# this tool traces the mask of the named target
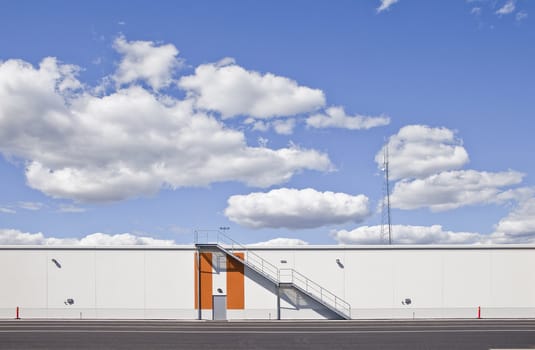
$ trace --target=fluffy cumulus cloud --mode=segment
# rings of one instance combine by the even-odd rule
[[[389,9],[392,5],[398,2],[400,0],[380,0],[380,5],[377,9],[378,14],[379,13]]]
[[[310,188],[300,190],[287,188],[281,188],[264,193],[260,192],[251,193],[247,195],[234,195],[229,198],[225,214],[230,220],[244,226],[252,228],[282,228],[297,229],[314,228],[334,224],[339,224],[352,221],[357,222],[361,221],[369,215],[368,198],[363,195],[351,195],[343,193],[325,192],[320,192]]]
[[[424,226],[398,225],[392,225],[393,241],[394,244],[467,244],[484,243],[488,242],[488,238],[478,233],[466,232],[454,232],[444,230],[441,225]],[[332,237],[341,244],[384,244],[381,238],[381,226],[362,226],[350,231],[344,230],[337,231],[332,233]]]
[[[243,132],[231,129],[212,116],[195,109],[193,100],[182,100],[154,92],[134,83],[101,96],[94,94],[77,79],[78,67],[63,64],[52,58],[45,58],[37,68],[22,60],[9,60],[0,63],[0,151],[4,156],[20,158],[26,161],[25,173],[28,185],[53,197],[68,198],[80,201],[112,201],[154,193],[163,187],[203,186],[222,181],[239,181],[251,186],[265,187],[286,182],[296,173],[306,169],[324,171],[333,169],[328,156],[317,151],[293,146],[277,149],[248,146]],[[124,78],[123,82],[144,79],[156,88],[166,81],[159,72],[149,72],[144,77]],[[285,78],[269,77],[257,75],[261,79],[274,80],[276,85],[284,85]],[[290,81],[287,85],[295,87],[294,95],[307,95],[308,89],[303,90]],[[124,42],[128,45],[153,46]]]
[[[304,241],[300,239],[292,238],[275,238],[270,240],[251,244],[248,246],[269,247],[276,247],[297,246],[308,245],[308,242]]]
[[[293,80],[269,73],[265,74],[247,70],[235,64],[230,59],[219,63],[199,65],[193,75],[182,77],[179,81],[179,86],[188,91],[189,96],[195,100],[196,107],[221,113],[223,119],[243,115],[256,118],[266,118],[295,115],[316,110],[325,105],[325,98],[322,91],[299,85]]]
[[[497,229],[493,233],[485,234],[474,232],[458,232],[445,230],[441,225],[424,226],[396,225],[392,225],[392,240],[394,244],[530,244],[535,243],[535,221],[533,218],[535,215],[535,200],[531,200],[522,204],[512,212],[497,225]],[[384,238],[381,237],[381,226],[362,226],[349,231],[345,230],[334,231],[330,235],[340,244],[385,244]]]
[[[320,113],[312,115],[306,119],[306,123],[309,127],[318,128],[342,128],[352,130],[369,129],[374,127],[388,125],[390,122],[390,118],[385,116],[380,116],[374,117],[358,115],[352,116],[347,115],[342,107],[331,107],[326,109],[325,113]]]
[[[493,173],[470,170],[460,170],[444,172],[421,179],[403,180],[396,183],[391,198],[392,207],[402,209],[414,209],[428,207],[434,211],[451,210],[462,206],[486,203],[494,203],[512,199],[523,194],[523,191],[507,191],[504,187],[518,184],[522,181],[524,174],[512,171]]]
[[[469,161],[468,154],[462,145],[461,141],[456,138],[454,132],[446,128],[435,128],[423,125],[411,125],[401,128],[396,135],[391,136],[387,145],[389,154],[390,172],[391,179],[395,180],[403,178],[419,177],[423,177],[443,171],[448,170],[457,169],[461,167]],[[376,155],[375,160],[379,167],[383,167],[384,151],[384,146]]]
[[[123,56],[113,77],[114,81],[120,85],[138,81],[144,81],[151,87],[156,90],[171,84],[174,71],[180,65],[180,61],[176,58],[179,52],[174,45],[170,44],[162,45],[156,45],[151,41],[128,41],[122,36],[116,39],[114,43],[114,48]]]
[[[530,199],[523,201],[512,211],[504,218],[500,220],[496,227],[495,240],[499,242],[515,242],[522,243],[528,241],[535,242],[535,198],[530,198]]]
[[[102,233],[94,233],[81,238],[64,238],[46,237],[41,233],[30,233],[12,229],[0,229],[0,245],[80,245],[84,246],[133,245],[149,245],[164,246],[175,245],[174,241],[157,239],[149,237],[138,236],[128,233],[111,235]]]

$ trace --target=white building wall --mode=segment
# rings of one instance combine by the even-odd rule
[[[45,317],[54,318],[58,317],[61,318],[69,317],[73,318],[96,317],[95,308],[97,284],[95,269],[95,258],[96,252],[92,251],[46,251],[46,259],[42,260],[42,265],[46,268],[48,276],[48,283],[47,287],[48,303],[46,304]],[[74,304],[70,305],[66,301],[73,298]],[[27,305],[24,311],[27,317],[29,310]],[[55,264],[52,260],[53,258],[59,265]]]
[[[212,274],[213,272],[212,281],[212,295],[227,295],[227,272],[226,274],[227,266],[227,259],[226,255],[222,252],[212,252]]]
[[[535,317],[535,246],[485,248],[481,247],[335,247],[253,248],[256,253],[280,268],[294,268],[351,304],[353,318],[476,318],[479,305],[483,318],[504,317]],[[198,313],[194,308],[194,247],[174,248],[136,248],[62,249],[42,247],[14,248],[0,247],[0,318],[14,318],[16,306],[21,306],[21,317],[78,318],[161,318],[195,319]],[[228,318],[267,319],[277,318],[277,291],[276,286],[246,267],[245,272],[245,310],[228,310]],[[281,299],[281,318],[327,318],[335,316],[317,303],[294,291],[285,290]],[[213,275],[214,289],[221,285],[226,293],[226,265]],[[211,320],[211,310],[205,310],[202,317]],[[73,306],[66,303],[68,298],[75,300]],[[407,297],[411,299],[410,305],[402,304]],[[56,260],[62,267],[57,266],[51,259]]]
[[[401,247],[388,248],[343,248],[337,247],[321,249],[309,247],[290,250],[257,249],[256,253],[266,258],[285,256],[295,269],[352,304],[352,318],[476,318],[479,306],[483,317],[535,317],[535,264],[535,246],[510,248],[506,246],[490,248],[480,247],[459,248],[451,247]],[[406,298],[412,299],[410,305],[402,304]],[[317,316],[309,313],[310,318],[322,318]],[[341,264],[335,263],[338,258]]]
[[[154,250],[145,252],[145,318],[164,318],[193,319],[197,317],[197,312],[193,310],[194,300],[194,257],[192,251],[182,251]]]
[[[15,307],[18,305],[25,305],[33,311],[28,317],[41,317],[46,316],[47,298],[47,268],[46,263],[47,255],[47,251],[16,251],[8,250],[0,252],[0,279],[1,283],[0,294],[0,317],[4,318],[8,317],[13,318],[15,315]]]
[[[184,250],[102,249],[58,249],[42,248],[37,250],[27,249],[0,250],[0,279],[2,287],[0,291],[0,318],[14,318],[16,307],[20,306],[20,315],[24,318],[169,318],[194,319],[198,316],[194,308],[194,267],[193,248]],[[69,306],[67,299],[71,299],[75,302]],[[51,260],[57,260],[59,267]]]
[[[492,252],[491,259],[491,267],[492,271],[489,283],[490,287],[490,306],[492,307],[487,310],[483,309],[482,313],[484,317],[513,317],[535,317],[535,251],[531,250],[514,251],[502,250]]]
[[[245,278],[244,282],[245,296],[245,308],[243,311],[244,318],[249,319],[277,319],[277,291],[275,285],[263,278],[257,273],[245,267]],[[239,316],[239,311],[235,316]]]

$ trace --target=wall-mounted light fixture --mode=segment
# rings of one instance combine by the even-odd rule
[[[281,264],[286,264],[287,262],[287,260],[283,260],[285,259],[281,260],[280,261]]]
[[[404,298],[406,299],[402,300],[402,304],[405,305],[411,305],[412,301],[411,298]]]
[[[218,287],[217,292],[221,294],[223,293],[223,290],[220,288],[219,289]]]
[[[51,261],[55,264],[57,268],[61,268],[62,267],[60,263],[54,258],[52,258]]]
[[[344,265],[338,257],[336,260],[337,265],[341,268],[344,268]]]
[[[70,298],[69,298],[65,300],[64,304],[67,305],[73,305],[74,303],[74,299]]]

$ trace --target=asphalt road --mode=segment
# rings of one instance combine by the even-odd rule
[[[305,321],[301,322],[287,321],[253,322],[238,321],[224,322],[202,321],[114,321],[92,320],[2,320],[0,324],[0,349],[234,349],[412,349],[468,349],[535,349],[535,320],[461,320],[439,321],[431,320],[391,321]]]

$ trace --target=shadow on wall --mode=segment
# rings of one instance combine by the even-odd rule
[[[289,287],[285,287],[280,290],[281,302],[284,301],[291,306],[289,307],[285,307],[281,306],[281,310],[286,310],[298,312],[306,311],[306,315],[311,315],[310,311],[316,313],[321,317],[325,319],[340,319],[340,316],[335,313],[313,299],[307,295],[294,288]]]
[[[335,313],[305,294],[291,287],[284,287],[280,290],[282,318],[300,318],[305,319],[309,318],[314,319],[318,319],[322,318],[327,319],[339,319],[340,317]],[[247,267],[246,266],[245,271],[246,277],[262,288],[270,293],[273,297],[273,308],[276,308],[277,289],[276,285],[255,271]],[[286,314],[290,311],[291,315]]]

